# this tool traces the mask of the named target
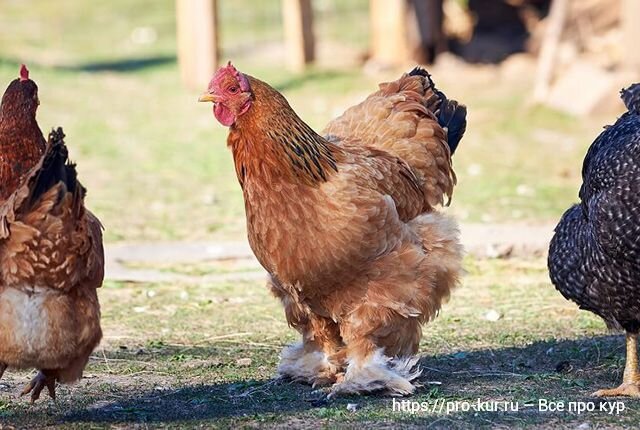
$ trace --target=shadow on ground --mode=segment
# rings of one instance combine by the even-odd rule
[[[175,63],[177,59],[175,55],[165,55],[161,56],[136,58],[126,58],[115,60],[90,62],[70,65],[52,65],[41,64],[37,61],[29,61],[28,65],[33,66],[71,72],[89,72],[93,73],[106,72],[114,72],[119,73],[134,72],[171,63]],[[15,66],[17,71],[21,62],[11,58],[0,58],[0,63]]]
[[[133,58],[113,61],[93,62],[59,68],[72,71],[97,72],[133,72],[145,69],[176,62],[176,56],[166,55],[168,56],[159,56],[143,58]]]
[[[49,414],[50,424],[67,423],[100,424],[135,423],[176,424],[212,422],[234,423],[247,421],[283,423],[292,420],[309,419],[330,422],[402,422],[408,425],[433,424],[435,428],[475,425],[540,425],[551,422],[561,425],[581,423],[586,419],[597,421],[612,420],[619,424],[638,419],[638,403],[629,400],[625,416],[607,416],[601,413],[581,416],[565,413],[539,413],[537,407],[537,399],[599,402],[588,395],[599,388],[618,385],[624,359],[623,340],[620,336],[602,336],[596,338],[565,341],[540,341],[525,347],[459,352],[447,355],[423,357],[420,364],[424,371],[421,381],[423,385],[410,400],[431,403],[438,399],[449,401],[501,400],[520,403],[519,411],[499,412],[455,411],[447,415],[442,413],[392,413],[392,399],[379,396],[340,398],[327,402],[320,393],[300,384],[271,380],[248,380],[240,382],[185,386],[167,389],[148,384],[142,390],[135,384],[117,386],[107,375],[97,377],[103,385],[112,383],[107,392],[100,395],[89,393],[90,402],[78,407],[71,404],[59,406]],[[358,403],[358,413],[347,412],[347,403]],[[196,354],[215,354],[214,350],[204,348]],[[536,403],[536,407],[524,407],[524,403]],[[176,353],[168,347],[166,354]]]

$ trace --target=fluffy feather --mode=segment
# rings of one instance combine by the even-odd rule
[[[303,335],[301,343],[283,350],[279,373],[314,385],[333,384],[334,394],[383,390],[399,396],[413,392],[412,380],[420,373],[411,367],[421,336],[421,324],[434,318],[460,277],[462,253],[456,223],[433,209],[451,195],[455,181],[447,132],[438,122],[446,97],[436,90],[427,74],[405,74],[397,81],[380,85],[380,90],[330,123],[321,137],[297,116],[283,96],[264,82],[244,74],[251,90],[237,94],[238,82],[226,68],[219,71],[202,100],[216,101],[216,110],[228,112],[223,121],[233,118],[228,141],[245,199],[249,241],[258,259],[271,275],[269,288],[282,301],[288,323]],[[465,130],[457,121],[464,117],[463,107],[453,109],[457,130]]]
[[[456,148],[466,128],[466,108],[455,101],[447,99],[445,95],[436,88],[430,76],[425,70],[417,68],[408,74],[393,82],[380,84],[380,90],[372,94],[363,102],[350,108],[342,115],[329,123],[323,133],[330,136],[336,136],[339,140],[356,141],[359,146],[364,145],[384,151],[404,161],[410,166],[425,197],[424,211],[450,201],[457,180],[451,164],[451,155]]]
[[[96,288],[101,286],[104,274],[104,262],[101,226],[97,218],[84,208],[85,190],[77,180],[75,166],[69,162],[62,129],[52,132],[39,160],[26,172],[6,169],[2,172],[12,172],[11,183],[20,183],[0,203],[0,376],[7,367],[40,369],[40,374],[25,388],[23,395],[32,391],[32,400],[36,400],[45,386],[54,397],[56,382],[69,383],[79,379],[91,353],[101,339],[100,312]],[[31,160],[33,150],[38,151],[40,141],[36,137],[40,129],[17,127],[15,123],[11,133],[23,133],[23,137],[9,155],[15,159]],[[3,105],[3,121],[8,117],[4,115],[17,106]],[[21,123],[25,127],[35,125],[35,121]],[[24,149],[28,154],[19,154]]]

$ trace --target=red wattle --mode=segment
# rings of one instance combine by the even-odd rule
[[[220,103],[215,103],[213,109],[214,115],[219,122],[223,125],[228,127],[232,125],[235,121],[235,117],[231,111]]]

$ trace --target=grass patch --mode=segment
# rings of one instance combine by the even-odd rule
[[[125,262],[124,266],[130,269],[137,270],[152,270],[165,273],[199,277],[214,275],[222,275],[252,272],[264,272],[264,269],[260,266],[252,259],[229,259],[225,260],[208,261],[193,263],[184,263],[178,264],[174,263],[138,262]]]
[[[109,283],[101,292],[105,338],[89,365],[86,378],[76,385],[60,387],[57,404],[45,398],[33,406],[12,397],[30,376],[25,372],[11,372],[0,382],[0,417],[3,423],[30,428],[56,424],[65,428],[106,427],[136,424],[154,427],[177,428],[213,425],[225,428],[268,425],[285,427],[316,426],[367,426],[373,428],[432,425],[436,428],[555,426],[571,428],[588,421],[593,427],[622,428],[640,418],[637,401],[626,400],[623,414],[548,412],[537,411],[537,400],[594,401],[588,394],[599,388],[618,385],[624,360],[623,337],[610,335],[600,320],[563,299],[548,283],[543,260],[492,260],[466,263],[468,273],[463,284],[433,323],[426,325],[421,345],[422,387],[409,400],[427,403],[493,401],[520,402],[519,412],[428,411],[414,414],[393,412],[393,399],[378,396],[348,397],[325,402],[321,394],[304,385],[272,380],[281,348],[298,337],[287,327],[280,306],[260,282],[242,282],[195,286]],[[485,319],[488,311],[496,311],[501,317],[495,322]],[[356,413],[346,410],[349,403],[357,404]]]
[[[40,88],[39,121],[43,129],[64,125],[72,158],[78,162],[80,177],[89,190],[88,204],[105,223],[107,241],[216,239],[238,238],[244,235],[243,200],[225,142],[227,130],[216,124],[209,107],[196,103],[198,92],[186,90],[180,82],[175,56],[174,2],[169,0],[131,2],[119,0],[102,4],[69,0],[55,3],[36,0],[29,2],[4,2],[0,7],[0,43],[4,50],[0,60],[0,82],[7,83],[16,76],[20,61],[28,63]],[[555,220],[576,196],[582,156],[601,125],[614,118],[582,122],[547,109],[526,107],[531,82],[502,80],[497,69],[465,67],[435,68],[434,73],[440,89],[469,106],[468,132],[453,160],[460,180],[451,209],[461,219],[474,222],[531,221]],[[239,68],[271,83],[287,95],[294,109],[318,131],[332,118],[376,88],[378,82],[398,78],[399,70],[369,77],[359,71],[329,66],[314,68],[302,74],[292,74],[282,69],[281,50],[268,48],[281,45],[279,2],[251,3],[244,1],[221,3],[224,57],[233,58]],[[366,0],[352,2],[318,1],[320,40],[365,49],[367,37]]]

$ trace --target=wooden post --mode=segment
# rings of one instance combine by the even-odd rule
[[[430,63],[434,61],[437,54],[445,50],[446,42],[442,29],[443,21],[443,0],[370,0],[371,40],[371,56],[374,61],[388,65],[405,65],[409,63]]]
[[[537,103],[541,103],[545,101],[550,89],[558,47],[561,39],[568,11],[568,0],[553,0],[551,7],[539,56],[533,97],[533,101]]]
[[[311,0],[282,0],[282,10],[287,53],[287,61],[290,68],[295,71],[302,71],[310,63],[315,60],[315,45],[313,29],[313,13]]]
[[[640,0],[623,0],[621,10],[622,31],[623,35],[622,45],[624,54],[623,58],[624,66],[630,70],[636,73],[640,72],[640,51],[638,44],[640,41],[640,17]]]
[[[381,63],[395,65],[410,62],[411,58],[411,50],[408,41],[406,28],[407,24],[408,5],[406,0],[370,0],[371,45],[371,55],[373,60]]]
[[[215,72],[218,64],[217,6],[217,0],[176,0],[178,59],[182,81],[189,88],[202,90]]]

